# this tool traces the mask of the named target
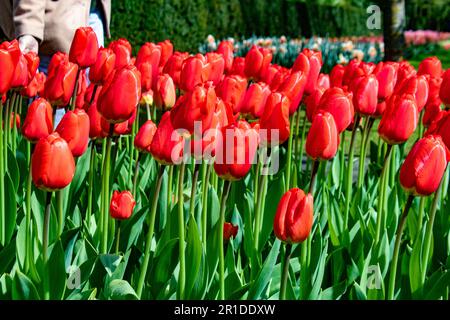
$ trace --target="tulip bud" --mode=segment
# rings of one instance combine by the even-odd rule
[[[272,54],[270,50],[265,48],[260,48],[254,45],[247,54],[245,58],[245,65],[244,69],[245,75],[249,78],[259,79],[264,73],[269,66],[272,59]]]
[[[141,94],[140,75],[135,66],[129,65],[119,70],[116,71],[113,77],[101,90],[98,100],[98,110],[105,119],[111,123],[118,123],[128,120],[138,105]]]
[[[207,81],[208,81],[211,71],[211,64],[207,61],[206,57],[200,54],[196,54],[198,55],[187,57],[189,58],[185,59],[182,65],[180,76],[180,82],[179,86],[181,90],[185,91],[193,91],[194,87]]]
[[[411,77],[416,75],[416,71],[414,67],[406,61],[401,61],[403,62],[399,62],[398,66],[397,77],[397,81],[393,92],[397,92],[403,85],[405,80],[409,79]]]
[[[208,52],[205,56],[211,68],[208,79],[208,81],[212,81],[214,85],[217,85],[222,79],[225,67],[225,62],[223,57],[221,54],[212,52]]]
[[[70,48],[69,57],[70,62],[75,63],[81,68],[86,68],[92,66],[96,61],[98,51],[99,47],[97,37],[94,31],[91,27],[79,27],[76,31]]]
[[[24,123],[22,127],[22,134],[28,141],[35,142],[39,141],[40,139],[45,138],[53,131],[53,111],[51,106],[46,100],[42,98],[38,98],[32,102],[27,111]]]
[[[321,98],[318,106],[315,112],[326,111],[332,114],[335,121],[337,128],[339,134],[348,128],[352,122],[354,117],[354,108],[352,102],[352,94],[345,92],[340,88],[334,87],[325,91]]]
[[[73,178],[75,171],[75,162],[71,152],[67,143],[64,139],[60,137],[58,133],[54,132],[38,142],[31,158],[32,181],[40,189],[48,191],[54,191],[62,189],[69,185]]]
[[[80,157],[86,151],[89,141],[90,121],[89,117],[83,109],[76,109],[73,111],[69,111],[65,113],[57,127],[55,131],[67,142],[70,149],[74,157]]]
[[[286,79],[289,76],[290,72],[288,69],[284,68],[279,68],[279,70],[274,76],[271,82],[270,83],[270,89],[273,91],[277,91]]]
[[[334,118],[331,113],[324,111],[320,111],[314,116],[306,141],[306,152],[311,158],[315,160],[319,159],[324,160],[328,160],[334,157],[337,151],[339,144],[339,134]]]
[[[317,81],[317,87],[325,88],[326,89],[330,88],[330,78],[328,74],[326,74],[320,73],[318,78]]]
[[[58,52],[51,58],[48,70],[48,77],[45,84],[44,95],[47,100],[53,105],[60,106],[66,106],[70,102],[77,78],[78,66],[75,64],[70,62],[66,53]]]
[[[442,80],[442,81],[439,94],[440,98],[447,108],[450,107],[450,69],[448,69],[443,73]]]
[[[450,110],[446,111],[439,112],[439,113],[431,124],[429,128],[425,134],[425,136],[432,134],[433,135],[440,135],[444,143],[447,148],[447,160],[450,160]]]
[[[419,114],[424,107],[428,99],[429,91],[429,87],[427,77],[422,75],[423,76],[414,76],[409,78],[403,82],[403,85],[399,89],[397,94],[399,95],[408,94],[412,95],[415,99]]]
[[[344,73],[342,77],[342,86],[349,86],[353,80],[355,76],[355,74],[360,67],[362,63],[358,60],[356,59],[352,59],[345,67]]]
[[[268,96],[260,122],[260,129],[266,130],[266,135],[261,136],[261,144],[268,146],[275,146],[284,143],[289,137],[290,133],[289,110],[291,103],[289,99],[281,93],[273,93]],[[276,130],[279,137],[272,137],[272,130]]]
[[[430,78],[428,82],[429,86],[429,92],[427,101],[425,105],[425,111],[423,119],[423,123],[426,127],[430,124],[430,120],[434,117],[431,115],[436,113],[436,111],[440,110],[441,100],[439,96],[439,92],[442,82],[442,78]]]
[[[332,69],[329,76],[330,80],[330,87],[342,87],[343,78],[345,70],[345,68],[343,65],[339,64],[336,64]]]
[[[322,56],[321,51],[316,51],[305,48],[299,55],[293,65],[292,70],[295,71],[303,71],[305,75],[307,75],[306,85],[304,90],[307,95],[312,94],[315,89],[317,85],[317,81],[322,65]]]
[[[104,138],[104,137],[108,136],[109,132],[109,124],[106,120],[102,121],[103,118],[97,109],[97,103],[95,102],[90,105],[90,106],[88,110],[89,122],[90,122],[89,129],[89,137],[92,139]]]
[[[234,113],[238,113],[241,108],[243,98],[247,88],[247,79],[237,75],[228,75],[230,76],[225,76],[218,86],[216,90],[218,95],[224,102],[228,107],[232,109]]]
[[[394,90],[397,80],[397,76],[398,64],[391,62],[380,62],[375,69],[374,72],[378,81],[378,99],[382,101],[386,100],[388,98],[393,94]]]
[[[233,236],[234,239],[237,235],[238,231],[238,226],[233,225],[232,223],[226,222],[224,224],[224,231],[223,229],[224,234],[223,236],[224,242],[228,242]]]
[[[155,160],[162,164],[167,165],[176,164],[181,162],[183,155],[184,139],[174,128],[171,121],[171,111],[166,111],[163,115],[151,142],[150,151]]]
[[[267,84],[270,85],[273,80],[275,76],[279,71],[280,70],[280,66],[275,64],[270,64],[263,74],[262,73],[261,80],[263,81]]]
[[[75,105],[76,108],[83,108],[85,103],[85,96],[87,89],[87,78],[86,71],[84,68],[79,74],[78,81]]]
[[[20,54],[19,60],[16,66],[11,84],[12,89],[13,88],[22,88],[26,86],[27,86],[29,80],[28,79],[28,70],[27,61],[23,54]]]
[[[440,136],[429,135],[416,142],[401,167],[399,176],[402,187],[407,191],[416,195],[423,196],[428,196],[437,190],[444,173],[447,166],[446,153],[446,148]]]
[[[89,71],[89,78],[91,82],[97,85],[103,85],[110,79],[113,74],[115,67],[116,61],[116,57],[112,49],[104,48],[100,48],[97,54],[96,61],[91,67]]]
[[[29,83],[35,76],[40,63],[40,59],[38,55],[34,52],[33,51],[29,51],[28,53],[24,55],[25,59],[27,63],[28,77],[27,83]]]
[[[270,87],[262,81],[258,83],[252,83],[248,88],[243,98],[241,105],[240,112],[243,114],[249,115],[254,118],[260,118],[263,114],[267,99],[271,93]]]
[[[110,204],[110,214],[112,218],[120,220],[124,220],[130,218],[133,212],[134,206],[135,208],[136,203],[130,191],[124,191],[120,192],[116,190],[113,193]]]
[[[130,64],[131,62],[131,50],[132,52],[131,44],[125,39],[121,38],[119,39],[111,42],[108,47],[110,49],[114,52],[115,56],[115,69],[120,69]]]
[[[434,78],[438,78],[441,77],[442,73],[442,68],[441,61],[435,56],[431,57],[428,57],[423,60],[419,65],[417,73],[419,75],[428,75]]]
[[[353,80],[350,87],[353,93],[353,103],[355,111],[359,114],[363,116],[368,116],[373,115],[376,111],[378,100],[378,82],[376,76],[372,74],[367,76],[358,77]]]
[[[11,42],[6,41],[0,44],[0,96],[4,95],[10,88],[12,82],[16,67],[19,62],[20,57],[21,53],[16,39]]]
[[[28,83],[28,85],[21,90],[21,95],[30,98],[32,98],[39,94],[41,94],[43,90],[45,85],[46,77],[44,73],[40,72],[35,74],[34,78]]]
[[[137,133],[134,140],[134,144],[137,149],[141,152],[150,153],[151,145],[154,136],[157,129],[156,125],[150,120],[147,120],[141,127]]]
[[[276,237],[282,241],[290,243],[299,243],[304,241],[310,235],[313,223],[313,197],[310,193],[305,195],[304,191],[298,188],[294,188],[287,191],[281,198],[276,211],[274,222],[274,232]]]
[[[159,72],[159,65],[161,57],[161,47],[152,43],[146,42],[140,49],[136,58],[136,62],[135,64],[137,68],[141,73],[142,89],[145,92],[151,89],[154,90]]]
[[[414,97],[411,95],[401,95],[403,96],[394,95],[388,100],[386,109],[382,117],[378,127],[378,132],[381,138],[389,144],[399,144],[407,141],[416,128],[418,121],[418,109]]]
[[[155,104],[158,109],[166,110],[171,108],[174,106],[176,99],[176,92],[174,83],[171,77],[167,73],[162,75],[158,76],[156,85],[154,93],[154,100]]]
[[[245,58],[243,57],[236,57],[233,59],[233,63],[231,69],[228,73],[230,75],[238,75],[242,77],[246,77],[244,70],[245,68]]]
[[[161,54],[160,58],[159,65],[160,68],[164,68],[164,67],[169,59],[173,54],[173,45],[170,40],[167,39],[163,41],[158,43],[157,46],[159,46],[161,49]]]
[[[222,55],[225,63],[225,71],[228,72],[232,69],[234,54],[234,49],[233,44],[229,41],[223,41],[221,42],[220,42],[216,51],[218,53]]]
[[[246,176],[250,169],[255,157],[258,145],[258,132],[245,121],[240,120],[235,123],[232,123],[222,128],[222,139],[219,139],[216,150],[216,159],[214,165],[214,169],[219,176],[223,179],[232,181],[239,180]]]
[[[175,52],[168,60],[163,69],[163,73],[169,74],[173,80],[176,86],[178,87],[180,83],[180,76],[182,65],[184,61],[189,55],[188,53],[184,52]]]
[[[306,116],[309,122],[312,122],[313,118],[317,111],[321,98],[323,95],[325,91],[329,91],[321,87],[317,87],[315,91],[305,99],[306,111]]]
[[[290,102],[289,115],[293,115],[297,110],[302,99],[306,84],[307,77],[303,72],[299,71],[300,72],[294,72],[288,75],[277,91],[289,98]]]

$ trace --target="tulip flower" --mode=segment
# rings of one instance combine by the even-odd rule
[[[342,87],[343,78],[345,70],[345,68],[343,65],[339,64],[336,64],[332,69],[329,75],[330,81],[330,87]]]
[[[85,97],[87,89],[87,79],[86,70],[82,69],[84,70],[80,70],[78,79],[78,83],[76,87],[77,89],[75,100],[75,108],[83,108],[85,104]]]
[[[353,80],[355,76],[355,74],[360,67],[361,66],[361,62],[359,60],[355,59],[354,59],[350,61],[345,67],[344,73],[342,77],[342,86],[349,86]]]
[[[409,78],[403,82],[403,85],[399,89],[397,93],[398,95],[407,94],[413,95],[416,101],[419,114],[424,107],[428,99],[429,93],[429,85],[426,76],[420,75],[422,76],[414,76]]]
[[[298,188],[294,188],[287,191],[282,197],[278,205],[274,221],[274,232],[276,237],[282,241],[289,243],[295,243],[304,242],[311,232],[313,221],[313,196],[309,193],[307,194],[302,190]]]
[[[274,64],[270,64],[263,74],[261,76],[261,80],[265,82],[266,84],[270,85],[275,76],[279,71],[281,67],[278,65]]]
[[[401,185],[406,191],[415,195],[423,196],[427,196],[436,191],[442,178],[447,166],[446,153],[446,147],[440,135],[429,135],[417,141],[410,151],[401,167],[399,176]]]
[[[442,81],[439,94],[440,98],[442,101],[446,106],[448,109],[450,106],[450,69],[448,69],[443,73],[442,77]]]
[[[10,89],[16,67],[19,61],[21,53],[18,44],[17,40],[10,42],[4,42],[0,44],[0,96],[3,95]]]
[[[90,106],[87,113],[88,114],[90,123],[89,128],[89,136],[91,139],[95,139],[104,138],[109,135],[109,123],[105,120],[103,118],[99,112],[98,111],[96,102],[95,102],[90,105]]]
[[[316,113],[321,99],[325,91],[329,91],[321,87],[317,87],[315,91],[305,99],[306,112],[306,116],[309,122],[312,122],[313,118]]]
[[[223,57],[221,54],[212,52],[208,52],[205,56],[211,68],[209,74],[208,81],[212,81],[214,85],[217,85],[222,79],[225,67],[225,62]]]
[[[320,73],[318,78],[317,81],[317,87],[325,88],[326,89],[330,88],[330,76],[327,74]]]
[[[441,100],[439,96],[439,93],[442,82],[442,78],[430,78],[428,82],[429,86],[429,92],[427,101],[425,105],[425,111],[423,120],[423,124],[427,126],[429,125],[432,118],[432,114],[436,114],[436,111],[440,110]],[[425,119],[425,114],[427,117],[427,119]],[[431,113],[430,115],[430,111],[432,111]]]
[[[416,75],[416,71],[414,67],[406,61],[403,61],[398,64],[397,79],[397,81],[394,90],[395,92],[399,90],[403,85],[406,80]]]
[[[288,69],[284,68],[279,68],[278,72],[274,75],[271,82],[270,81],[270,86],[271,90],[276,91],[284,82],[289,75],[290,71]]]
[[[263,75],[265,71],[269,66],[271,62],[272,58],[272,54],[270,50],[265,48],[260,48],[254,45],[247,54],[245,58],[245,64],[244,69],[245,75],[249,78],[259,79]]]
[[[395,95],[390,98],[387,104],[386,110],[382,117],[378,127],[378,132],[381,138],[389,144],[399,144],[407,141],[416,128],[418,121],[418,111],[416,102],[413,96],[409,94],[400,96]]]
[[[390,97],[393,93],[397,80],[397,76],[398,64],[391,62],[380,62],[375,69],[374,72],[378,81],[378,100],[383,101]]]
[[[243,57],[236,57],[233,59],[233,63],[231,69],[228,73],[230,75],[238,75],[242,77],[246,77],[244,70],[245,68],[245,58]]]
[[[146,42],[140,49],[137,55],[135,64],[137,68],[141,74],[142,88],[143,92],[153,89],[154,90],[159,72],[159,65],[161,57],[161,47],[152,43]]]
[[[209,79],[211,71],[211,64],[207,61],[206,57],[200,54],[196,54],[198,55],[187,57],[183,62],[180,74],[180,81],[179,86],[181,90],[186,91],[190,91],[194,89],[194,87],[205,82]]]
[[[130,191],[124,191],[120,192],[115,190],[112,196],[109,209],[111,217],[118,220],[125,220],[131,217],[134,208],[136,204],[136,202],[133,197]]]
[[[131,62],[131,44],[125,39],[121,38],[119,39],[111,42],[108,46],[109,50],[110,49],[114,52],[115,56],[115,69],[120,69],[130,64]]]
[[[167,74],[163,74],[158,76],[154,93],[154,101],[157,108],[164,110],[170,109],[174,106],[176,99],[176,91],[174,83],[171,77]]]
[[[218,95],[224,102],[228,107],[232,109],[234,113],[240,112],[244,95],[246,91],[247,87],[247,79],[242,77],[238,75],[230,75],[224,77],[220,83],[216,90]]]
[[[292,70],[295,71],[303,71],[305,75],[307,75],[306,85],[304,90],[306,95],[312,94],[315,89],[317,85],[317,81],[322,65],[322,56],[321,51],[316,51],[305,48],[299,55],[293,65]]]
[[[92,66],[96,61],[99,47],[97,37],[95,31],[90,27],[81,27],[76,30],[70,47],[69,58],[70,62],[75,63],[81,68],[86,68]]]
[[[22,129],[22,134],[27,140],[32,142],[36,142],[43,138],[46,138],[53,130],[53,111],[51,105],[43,98],[38,98],[32,102],[28,109]]]
[[[432,134],[433,135],[440,135],[444,143],[447,148],[447,160],[449,160],[450,162],[450,110],[447,111],[443,111],[439,113],[439,114],[434,120],[425,134],[425,136]]]
[[[339,144],[339,134],[334,118],[331,113],[324,111],[320,111],[314,117],[309,131],[307,137],[305,146],[308,156],[315,160],[319,159],[324,160],[328,160],[334,157],[337,151]]]
[[[72,181],[75,171],[75,162],[67,142],[56,132],[55,132],[38,141],[31,158],[32,178],[34,184],[39,188],[48,191],[53,191],[63,189]]]
[[[202,133],[210,127],[217,97],[211,82],[209,82],[204,85],[196,86],[193,90],[188,92],[178,100],[171,113],[171,121],[175,129],[184,129],[191,133],[194,133],[195,123],[197,122],[201,122],[201,127]]]
[[[45,85],[46,77],[44,73],[40,72],[36,73],[32,80],[29,82],[27,86],[22,89],[20,94],[29,98],[32,98],[39,94],[41,94],[43,90]]]
[[[106,48],[100,48],[98,51],[95,63],[91,67],[89,71],[89,78],[91,82],[97,85],[103,85],[110,79],[113,74],[115,68],[116,60],[116,56],[113,50]]]
[[[67,106],[72,96],[77,78],[78,66],[75,64],[70,62],[66,53],[58,52],[51,58],[48,70],[48,77],[45,84],[44,95],[47,100],[53,105],[60,106]]]
[[[183,153],[184,140],[182,136],[177,133],[172,124],[171,119],[171,111],[166,111],[163,115],[156,131],[153,137],[150,148],[150,152],[155,159],[155,160],[164,165],[178,164],[182,161]]]
[[[28,78],[28,82],[29,82],[34,78],[36,74],[40,63],[40,59],[38,55],[34,52],[33,51],[29,51],[28,53],[24,55],[25,58],[27,62]]]
[[[173,45],[170,40],[167,39],[163,41],[158,43],[157,46],[159,46],[161,49],[161,54],[160,56],[159,67],[163,69],[167,62],[173,54]]]
[[[82,109],[76,109],[73,111],[69,111],[65,113],[57,127],[55,131],[67,142],[70,149],[74,157],[79,157],[86,151],[88,144],[89,140],[90,124],[90,120],[88,114]]]
[[[229,41],[223,41],[221,42],[220,42],[216,51],[218,53],[222,55],[225,63],[225,72],[229,72],[232,68],[234,56],[234,49],[233,44]]]
[[[321,111],[325,111],[331,113],[335,121],[337,128],[339,134],[348,128],[352,122],[354,117],[354,109],[352,101],[352,94],[345,92],[340,88],[334,87],[325,91],[321,97],[318,105],[316,109],[316,113]],[[312,114],[312,119],[314,118],[314,114]]]
[[[238,226],[231,224],[233,223],[225,222],[224,225],[224,231],[223,235],[224,241],[225,243],[230,241],[229,240],[233,237],[234,239],[237,235],[238,231]]]
[[[419,75],[428,75],[434,78],[438,78],[441,77],[442,73],[442,67],[441,62],[437,57],[433,56],[434,57],[428,57],[423,60],[419,65],[417,73]]]
[[[293,115],[297,110],[302,99],[304,91],[306,86],[307,76],[303,72],[299,71],[300,72],[294,72],[287,76],[285,80],[277,90],[279,92],[289,98],[290,102],[289,115]]]
[[[151,147],[152,141],[157,129],[156,125],[150,120],[147,120],[141,127],[137,133],[134,140],[134,144],[137,149],[141,152],[150,153],[151,151]]]
[[[261,144],[268,146],[275,146],[284,143],[289,137],[290,133],[289,110],[291,103],[288,97],[280,93],[276,92],[269,95],[266,102],[263,113],[260,120],[260,129],[266,130],[266,135],[261,136]],[[278,136],[272,137],[275,130]]]
[[[263,114],[267,99],[271,93],[270,87],[263,82],[258,82],[256,83],[252,83],[248,88],[243,98],[241,105],[240,112],[243,114],[251,116],[253,118],[260,118]]]
[[[359,114],[363,116],[368,116],[372,115],[376,112],[378,100],[378,82],[376,76],[372,74],[367,76],[359,77],[354,79],[350,87],[353,93],[353,103],[355,111]]]
[[[28,68],[27,61],[24,55],[20,54],[18,63],[17,63],[11,83],[11,87],[14,88],[21,88],[26,87],[29,81],[28,76]]]
[[[175,52],[168,60],[163,69],[163,73],[169,74],[173,80],[176,86],[178,87],[180,82],[180,76],[182,65],[184,61],[189,55],[188,53],[184,52]]]
[[[131,65],[129,65],[119,70],[116,71],[113,77],[101,90],[98,100],[98,110],[103,117],[110,123],[118,123],[128,120],[138,105],[141,94],[140,75],[136,67]]]
[[[214,164],[214,169],[219,176],[220,177],[225,180],[232,181],[239,180],[246,176],[250,169],[255,157],[258,145],[258,132],[254,129],[246,121],[240,120],[235,123],[232,123],[222,128],[222,139],[219,140],[216,151],[216,160]]]

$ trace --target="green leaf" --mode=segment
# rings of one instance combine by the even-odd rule
[[[198,273],[200,266],[202,255],[202,245],[199,233],[197,224],[193,215],[189,218],[187,238],[186,253],[186,265],[189,266],[186,273],[186,287],[185,291],[186,297],[189,297],[195,282],[198,277]]]
[[[106,290],[106,297],[112,300],[138,300],[137,294],[136,294],[134,290],[128,282],[124,280],[115,279],[110,282],[108,287]]]
[[[10,176],[8,172],[5,176],[5,234],[5,238],[6,242],[4,243],[9,243],[14,233],[16,226],[17,209],[16,198],[16,191]]]
[[[17,262],[19,263],[21,270],[23,270],[25,259],[26,253],[27,255],[26,249],[27,251],[26,244],[26,232],[27,234],[26,225],[26,218],[24,218],[21,223],[19,227],[19,229],[16,236],[16,250]],[[31,236],[30,231],[28,234]]]
[[[450,282],[450,270],[442,271],[438,270],[426,281],[425,286],[424,292],[426,292],[425,299],[430,300],[436,300],[446,296],[448,285]]]
[[[36,288],[30,279],[25,275],[19,271],[17,271],[15,276],[13,280],[12,292],[12,296],[13,300],[39,300],[40,298],[36,289]]]
[[[274,219],[276,212],[278,204],[283,194],[285,185],[284,178],[280,178],[271,182],[268,188],[267,195],[265,201],[264,213],[262,219],[262,225],[260,235],[260,240],[259,244],[260,246],[259,251],[260,253],[273,230]]]
[[[13,299],[12,298],[12,288],[13,280],[10,275],[5,273],[0,278],[0,301],[9,300]]]
[[[20,172],[18,167],[17,162],[16,156],[15,156],[10,148],[8,148],[8,165],[7,172],[11,179],[12,184],[16,193],[18,190],[20,179]]]
[[[170,240],[157,252],[153,261],[151,272],[148,273],[151,278],[152,285],[151,289],[154,295],[157,296],[162,286],[165,285],[172,275],[174,270],[178,263],[178,239],[175,238]]]
[[[58,300],[62,299],[65,290],[67,277],[66,275],[65,262],[65,255],[64,251],[62,247],[61,241],[57,241],[54,245],[47,265],[47,270],[48,274],[47,276],[49,280],[50,296],[51,299]]]
[[[12,265],[15,260],[16,243],[16,239],[12,239],[12,241],[5,247],[0,251],[0,274],[3,274],[10,271],[10,268],[12,268]]]
[[[100,260],[107,273],[111,276],[118,266],[122,259],[122,256],[113,254],[102,254],[98,256]]]

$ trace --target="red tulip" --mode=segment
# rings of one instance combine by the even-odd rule
[[[293,65],[292,70],[295,71],[303,71],[307,77],[306,85],[304,90],[306,95],[312,94],[315,89],[317,85],[317,81],[320,71],[322,64],[322,56],[321,51],[316,51],[305,48],[299,55]]]
[[[345,68],[343,65],[339,64],[336,64],[332,69],[329,76],[330,78],[330,87],[341,87],[342,85]]]
[[[232,223],[226,222],[224,224],[224,231],[223,229],[224,234],[223,236],[224,242],[228,242],[233,236],[234,239],[237,235],[238,231],[238,226],[233,225]]]
[[[320,111],[314,116],[306,141],[306,152],[311,158],[315,160],[319,159],[324,160],[328,160],[334,157],[337,151],[339,144],[339,133],[333,116],[331,113],[324,111]]]
[[[289,137],[290,133],[289,110],[291,103],[288,97],[279,92],[273,93],[268,96],[264,110],[260,120],[260,129],[266,130],[266,134],[261,137],[263,144],[267,146],[275,146],[284,143]],[[273,134],[276,129],[278,136],[273,137]]]
[[[28,77],[28,83],[33,80],[36,74],[40,63],[40,59],[38,55],[34,52],[33,51],[29,51],[28,53],[24,55],[25,58],[27,63]]]
[[[65,113],[57,127],[55,131],[67,142],[70,149],[74,157],[79,157],[84,154],[87,148],[89,140],[90,124],[90,120],[88,114],[82,109],[76,109],[73,111],[69,111]]]
[[[425,111],[423,115],[423,119],[422,122],[425,127],[430,127],[431,124],[441,118],[443,112],[439,104],[432,104],[426,107],[425,106]]]
[[[124,191],[120,192],[116,190],[113,193],[110,204],[110,214],[112,218],[120,220],[125,220],[131,217],[134,208],[136,203],[130,191]]]
[[[330,88],[330,78],[328,74],[326,74],[320,73],[318,78],[317,81],[317,87],[321,87],[326,89]]]
[[[376,76],[372,74],[367,76],[359,77],[354,79],[351,85],[351,89],[353,93],[353,103],[355,111],[356,112],[363,116],[368,116],[373,115],[376,111],[378,100],[378,82]]]
[[[49,191],[53,191],[62,189],[69,185],[73,178],[75,171],[75,162],[71,152],[67,143],[64,139],[60,137],[58,133],[54,132],[38,142],[31,158],[31,162],[32,178],[33,182],[38,188]]]
[[[286,78],[277,91],[289,98],[290,102],[289,115],[293,115],[297,110],[302,99],[303,95],[306,85],[307,76],[303,72],[299,71],[300,72],[293,72],[289,75]]]
[[[209,64],[205,56],[199,54],[189,57],[185,59],[182,65],[180,76],[180,82],[179,86],[181,90],[186,91],[190,91],[194,89],[194,87],[207,81],[208,81],[211,71],[211,64]]]
[[[272,54],[270,50],[265,48],[261,48],[254,45],[247,54],[245,58],[245,64],[244,69],[245,75],[249,78],[259,79],[263,75],[265,71],[269,66],[272,59]]]
[[[403,85],[404,81],[411,77],[416,75],[416,71],[414,67],[406,61],[401,61],[403,62],[399,62],[398,66],[397,77],[397,81],[394,90],[394,92],[398,91],[402,85]]]
[[[427,101],[425,105],[425,110],[423,122],[425,124],[425,120],[429,120],[430,118],[430,111],[434,109],[435,112],[438,108],[440,111],[441,100],[439,96],[439,93],[442,82],[442,78],[438,77],[440,78],[430,78],[428,82],[429,86],[429,92]],[[425,119],[425,114],[427,114],[427,119]]]
[[[380,62],[375,69],[374,72],[378,81],[378,99],[382,101],[386,100],[389,97],[393,94],[394,90],[397,80],[397,76],[398,64],[393,62]]]
[[[249,115],[253,118],[260,118],[263,114],[266,103],[268,97],[271,93],[270,87],[262,81],[258,83],[252,83],[248,88],[243,98],[241,105],[240,112],[243,114]]]
[[[149,153],[150,153],[151,145],[154,136],[157,129],[156,125],[150,120],[147,120],[141,127],[137,133],[134,140],[134,144],[137,149],[142,152]]]
[[[398,93],[399,95],[406,94],[410,94],[415,98],[419,114],[421,112],[425,105],[428,99],[429,91],[429,87],[427,77],[422,75],[423,76],[415,76],[411,77],[404,81],[402,86],[399,88]]]
[[[42,98],[38,98],[32,102],[27,111],[24,123],[22,127],[22,133],[24,137],[28,140],[32,142],[37,142],[42,138],[46,138],[53,130],[53,111],[51,106],[46,100]]]
[[[218,53],[222,55],[225,63],[225,71],[228,72],[231,70],[233,64],[234,54],[234,49],[233,44],[229,41],[224,41],[220,42],[216,51]]]
[[[87,79],[86,70],[81,70],[80,74],[79,75],[77,89],[76,99],[75,106],[77,108],[83,108],[85,103],[85,96],[87,89]]]
[[[115,68],[116,60],[116,56],[113,50],[106,48],[100,48],[97,54],[96,61],[91,67],[89,71],[89,78],[91,82],[97,85],[104,85],[112,76]]]
[[[29,81],[28,76],[28,68],[27,61],[24,55],[22,54],[21,53],[18,63],[17,63],[11,83],[11,87],[14,88],[21,88],[26,87]]]
[[[266,84],[270,85],[273,80],[275,76],[279,71],[281,67],[278,65],[274,64],[270,64],[263,74],[261,76],[261,80],[265,82]]]
[[[163,73],[166,73],[170,75],[174,82],[177,87],[179,86],[180,82],[180,76],[182,65],[184,61],[189,55],[188,53],[184,52],[175,52],[168,60],[163,69]]]
[[[9,89],[10,89],[16,67],[19,61],[21,53],[18,44],[17,40],[10,42],[6,41],[0,44],[0,96],[4,95]]]
[[[230,75],[238,75],[244,77],[246,77],[244,70],[245,68],[245,58],[243,57],[236,57],[233,59],[233,63],[231,69],[228,73]]]
[[[161,48],[161,54],[159,63],[159,67],[162,68],[164,67],[169,59],[173,54],[173,45],[170,40],[167,39],[163,41],[158,43],[157,45]]]
[[[247,79],[242,77],[238,75],[228,75],[230,76],[225,76],[218,86],[216,90],[219,97],[223,100],[225,104],[232,109],[234,113],[238,113],[240,111],[242,103],[247,87]]]
[[[188,92],[178,100],[171,113],[171,119],[174,129],[185,129],[190,133],[194,133],[195,123],[200,121],[202,133],[210,127],[217,97],[211,82],[209,82],[202,85],[196,86],[193,90]]]
[[[90,105],[90,106],[88,110],[88,114],[90,123],[89,130],[89,137],[92,139],[104,138],[104,137],[108,136],[109,132],[109,127],[110,127],[108,122],[102,118],[101,114],[98,112],[97,107],[97,103],[95,102]]]
[[[114,52],[115,56],[115,67],[116,69],[120,69],[130,64],[131,62],[131,50],[132,52],[131,44],[126,39],[122,38],[119,39],[111,42],[108,46],[109,50],[110,49]]]
[[[151,89],[154,90],[159,72],[159,65],[161,57],[161,47],[152,43],[146,42],[140,49],[137,55],[135,64],[137,68],[141,74],[142,87],[143,93]]]
[[[101,90],[98,100],[98,110],[105,119],[111,123],[118,123],[128,120],[131,116],[139,102],[141,94],[140,75],[136,67],[131,65],[129,65],[119,70],[116,71],[113,77]]]
[[[339,134],[348,128],[352,122],[354,117],[354,108],[352,102],[352,94],[345,92],[340,88],[334,87],[325,91],[322,96],[315,112],[326,111],[332,114]],[[314,119],[314,115],[312,115],[312,119]]]
[[[311,231],[313,223],[313,197],[310,193],[305,195],[304,191],[298,188],[294,188],[287,191],[282,197],[278,205],[274,221],[274,232],[276,237],[282,241],[290,243],[297,243],[302,242],[307,239]]]
[[[45,84],[44,95],[47,100],[52,104],[58,106],[66,106],[70,101],[76,82],[78,67],[76,64],[70,62],[66,53],[58,52],[51,58],[48,70],[48,77]]]
[[[399,176],[402,187],[407,191],[416,195],[423,196],[428,196],[437,190],[444,173],[447,166],[446,153],[446,148],[440,136],[434,135],[429,135],[416,142],[401,167]]]
[[[442,78],[442,83],[441,85],[439,94],[440,98],[442,101],[446,106],[446,107],[450,107],[450,69],[448,69],[443,73]]]
[[[176,91],[174,83],[171,77],[167,74],[163,74],[158,76],[156,86],[154,93],[154,101],[157,108],[164,110],[170,109],[174,106],[176,99]]]
[[[150,148],[150,152],[155,159],[160,163],[166,165],[177,164],[182,162],[184,141],[183,136],[179,135],[172,125],[170,113],[173,111],[166,111],[163,115],[156,131],[153,137]]]
[[[312,122],[313,118],[317,111],[321,98],[326,90],[322,87],[317,87],[315,91],[305,99],[306,111],[306,116],[309,122]]]
[[[41,94],[44,89],[46,78],[45,74],[41,72],[35,74],[34,78],[28,83],[28,85],[21,90],[21,95],[24,96],[31,98],[36,96],[37,94]]]
[[[378,132],[381,138],[389,144],[399,144],[407,141],[416,128],[418,121],[418,109],[414,97],[411,95],[401,95],[403,96],[394,95],[388,100],[386,109],[382,117],[378,127]]]
[[[425,136],[430,134],[435,135],[440,135],[444,143],[447,148],[447,160],[450,160],[450,110],[447,111],[443,111],[438,114],[434,120],[425,134]]]
[[[255,157],[258,145],[258,134],[257,130],[253,128],[245,121],[240,120],[235,123],[232,123],[222,128],[222,139],[219,139],[216,151],[216,159],[214,165],[214,169],[219,176],[223,179],[232,181],[239,180],[246,176],[250,169]]]
[[[79,27],[76,31],[70,48],[69,57],[70,62],[76,63],[81,68],[86,68],[92,66],[96,61],[98,51],[99,47],[97,37],[94,31],[91,27]]]
[[[208,52],[205,56],[211,68],[209,74],[208,81],[212,81],[214,85],[216,85],[222,80],[225,67],[225,62],[223,57],[221,54],[212,52]]]
[[[279,68],[278,72],[275,74],[270,83],[270,86],[271,90],[275,91],[279,89],[279,88],[290,74],[290,72],[288,69],[284,68]]]
[[[130,117],[130,118],[123,122],[114,124],[113,136],[129,135],[132,131],[132,127],[134,122],[136,118],[136,110],[138,109],[135,109]],[[102,129],[108,128],[107,130],[102,133],[105,135],[109,135],[110,133],[110,127],[108,121],[103,118],[102,119],[102,126],[101,124]]]
[[[432,77],[437,78],[441,77],[442,73],[442,68],[441,61],[435,56],[431,57],[428,57],[423,60],[419,65],[417,73],[419,75],[429,75]]]
[[[345,67],[344,73],[342,77],[342,86],[349,86],[353,80],[355,76],[355,74],[360,67],[361,66],[361,62],[359,60],[355,59],[354,59],[350,61]]]

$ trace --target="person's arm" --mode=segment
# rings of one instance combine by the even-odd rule
[[[38,42],[42,41],[44,37],[45,15],[45,8],[46,0],[13,0],[13,18],[15,30],[15,35],[19,40],[19,44],[23,52],[33,51],[37,53],[38,49]]]

